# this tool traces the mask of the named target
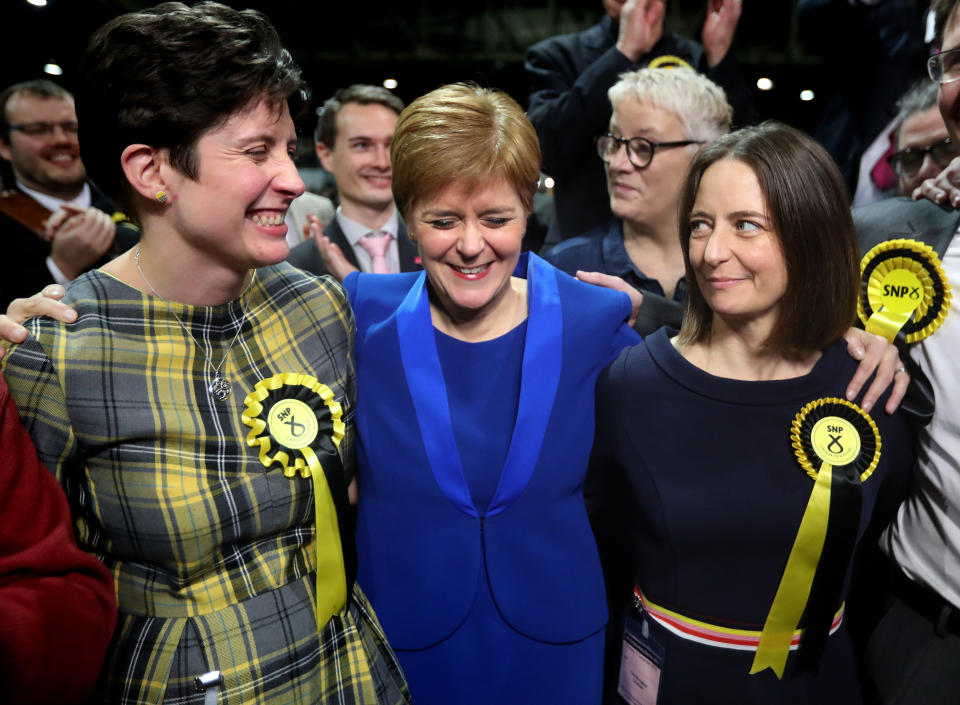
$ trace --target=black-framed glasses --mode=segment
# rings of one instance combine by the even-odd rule
[[[58,126],[65,133],[69,135],[78,135],[78,123],[74,121],[48,122],[43,121],[36,121],[13,125],[9,125],[8,130],[20,131],[24,134],[31,136],[43,136],[53,134]]]
[[[927,61],[927,68],[929,76],[934,82],[941,83],[949,83],[960,79],[960,48],[941,52],[930,57]]]
[[[929,153],[934,162],[941,168],[947,167],[955,157],[960,156],[960,145],[954,144],[949,137],[928,147],[909,147],[889,155],[887,161],[899,177],[907,178],[915,176],[921,168],[925,157]]]
[[[622,145],[626,146],[628,159],[635,168],[641,169],[649,165],[653,159],[656,150],[686,146],[693,144],[702,144],[704,141],[694,140],[671,141],[665,142],[655,142],[644,137],[622,138],[609,133],[597,138],[597,153],[605,163],[609,162],[620,149]]]

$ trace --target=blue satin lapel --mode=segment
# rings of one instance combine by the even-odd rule
[[[501,512],[514,502],[529,482],[539,457],[560,379],[562,358],[562,312],[556,279],[555,269],[538,257],[530,254],[527,272],[529,311],[522,366],[521,386],[517,417],[506,461],[487,515],[493,516]]]
[[[463,472],[453,431],[445,384],[436,345],[436,340],[429,307],[429,297],[426,288],[426,273],[422,272],[402,302],[396,315],[401,358],[408,387],[411,394],[425,450],[434,476],[443,493],[461,510],[473,516],[477,516]]]
[[[532,254],[527,264],[528,296],[529,308],[518,413],[506,461],[488,512],[490,516],[500,513],[516,500],[528,483],[538,460],[558,387],[562,361],[562,314],[554,268]],[[450,411],[431,318],[425,273],[422,273],[401,304],[396,315],[401,359],[428,460],[435,478],[441,490],[455,506],[471,516],[480,516],[473,504],[461,465],[450,416]]]

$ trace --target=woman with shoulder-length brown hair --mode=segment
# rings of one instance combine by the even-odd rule
[[[859,702],[860,694],[843,614],[856,543],[875,538],[899,496],[909,466],[910,447],[904,423],[898,416],[870,415],[844,397],[854,365],[841,338],[853,321],[858,289],[857,245],[843,183],[828,154],[805,134],[781,124],[767,123],[724,136],[703,149],[693,161],[683,192],[680,236],[686,262],[688,289],[684,324],[678,336],[662,330],[620,355],[598,382],[598,448],[604,462],[622,471],[629,499],[637,605],[625,628],[636,640],[626,640],[620,688],[631,690],[631,669],[644,648],[637,641],[657,642],[645,653],[658,653],[660,703],[718,702],[759,703]]]

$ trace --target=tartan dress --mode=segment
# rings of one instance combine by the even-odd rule
[[[245,397],[258,381],[280,373],[308,373],[330,388],[342,407],[345,433],[339,449],[348,477],[352,472],[354,375],[352,314],[341,287],[306,275],[284,263],[260,269],[242,297],[218,307],[191,307],[149,296],[100,271],[89,272],[72,284],[65,299],[80,315],[70,326],[44,318],[28,321],[29,338],[2,358],[3,371],[42,461],[55,473],[70,499],[81,545],[107,562],[116,583],[120,617],[93,700],[108,703],[202,703],[205,696],[194,689],[194,677],[215,669],[223,673],[218,703],[403,703],[409,700],[403,676],[365,597],[356,587],[346,607],[317,631],[313,485],[310,478],[286,476],[276,465],[266,469],[245,439],[250,430],[241,420]],[[221,402],[206,391],[225,352],[222,374],[232,380],[233,394]],[[170,311],[175,311],[195,340],[186,333]],[[328,580],[344,580],[343,571]],[[212,358],[209,365],[198,345]]]

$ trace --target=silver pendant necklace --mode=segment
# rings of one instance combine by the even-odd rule
[[[247,317],[241,305],[242,319],[234,337],[227,347],[219,364],[215,366],[204,348],[187,327],[173,309],[170,301],[158,293],[143,273],[140,261],[141,255],[141,250],[138,244],[134,257],[137,270],[140,276],[152,293],[166,303],[170,312],[186,334],[192,339],[196,346],[204,356],[206,366],[213,370],[213,379],[207,390],[216,400],[225,401],[230,397],[232,385],[229,379],[221,375],[220,370],[224,365],[231,350],[238,339]],[[252,285],[256,272],[254,271],[247,286],[240,295],[241,298]]]

